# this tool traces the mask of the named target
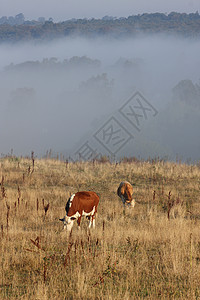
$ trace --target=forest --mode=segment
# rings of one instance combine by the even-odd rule
[[[90,18],[78,19],[72,19],[56,23],[54,23],[52,17],[47,20],[43,17],[38,18],[38,20],[26,21],[22,12],[14,17],[7,17],[5,16],[0,18],[0,42],[14,42],[34,40],[50,40],[56,38],[60,38],[68,36],[79,36],[90,37],[90,38],[98,36],[110,36],[114,38],[127,37],[133,37],[142,34],[167,34],[195,38],[199,38],[200,34],[200,16],[198,12],[188,14],[182,13],[172,12],[168,14],[160,13],[146,13],[139,15],[130,15],[132,16],[118,18],[106,16],[101,19]]]

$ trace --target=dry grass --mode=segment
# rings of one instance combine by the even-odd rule
[[[191,166],[167,162],[128,162],[115,165],[108,162],[104,163],[66,163],[56,160],[43,160],[8,157],[0,160],[0,231],[0,299],[135,299],[200,299],[200,238],[199,234],[200,216],[200,198],[199,194],[200,176],[200,168],[196,165]],[[82,228],[79,233],[75,224],[71,236],[64,232],[59,218],[64,216],[64,210],[66,202],[71,192],[76,192],[80,190],[93,190],[100,195],[100,200],[96,230],[87,231],[87,220],[82,220]],[[133,184],[134,190],[134,197],[137,201],[134,209],[124,209],[116,193],[118,185],[122,180],[127,180]]]

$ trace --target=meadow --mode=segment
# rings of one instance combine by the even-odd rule
[[[45,159],[9,157],[0,158],[0,299],[28,299],[32,300],[49,299],[185,299],[200,299],[200,165],[188,165],[180,162],[124,160],[120,163],[112,163],[108,161],[80,162],[70,163],[57,159]],[[81,231],[75,223],[71,235],[63,230],[63,224],[58,220],[65,215],[65,205],[71,193],[85,190],[92,190],[100,195],[100,199],[95,229],[87,230],[88,220],[83,218],[81,224]],[[136,204],[134,209],[124,208],[116,193],[119,183],[125,179],[133,185]]]

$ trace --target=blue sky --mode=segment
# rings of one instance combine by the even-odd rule
[[[122,16],[126,17],[130,15],[139,14],[146,12],[150,13],[153,12],[159,12],[168,13],[172,11],[183,12],[193,12],[200,11],[200,0],[125,0],[57,0],[0,0],[0,16],[6,15],[7,16],[13,16],[21,12],[24,13],[26,19],[36,19],[41,16],[47,18],[52,17],[56,21],[60,21],[72,18],[89,18],[91,17],[100,18],[106,15],[110,15],[119,17]]]

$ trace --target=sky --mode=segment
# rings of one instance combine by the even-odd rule
[[[0,0],[0,16],[14,16],[19,13],[23,13],[26,19],[36,19],[42,16],[47,19],[52,17],[54,21],[61,21],[73,18],[101,18],[106,15],[121,17],[126,17],[130,15],[141,14],[145,12],[150,13],[156,12],[169,13],[173,11],[180,12],[184,12],[188,13],[193,12],[200,11],[200,0],[125,0],[60,0]]]

